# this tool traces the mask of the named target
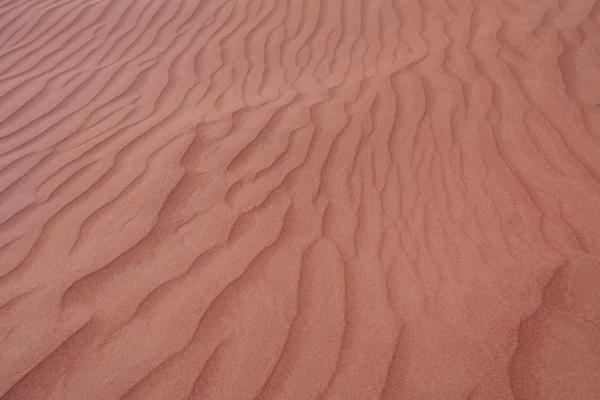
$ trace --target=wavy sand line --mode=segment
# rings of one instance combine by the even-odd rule
[[[521,3],[509,0],[333,0],[126,0],[0,0],[0,397],[8,399],[273,399],[470,398],[584,399],[600,392],[600,256],[600,51],[600,3],[593,0]]]

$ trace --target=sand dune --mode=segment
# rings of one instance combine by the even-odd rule
[[[0,0],[0,396],[4,399],[593,399],[600,393],[600,3],[596,0]]]

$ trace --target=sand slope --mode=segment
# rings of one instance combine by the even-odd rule
[[[7,399],[514,399],[592,399],[600,393],[600,3],[593,0],[122,0],[0,0],[0,397]]]

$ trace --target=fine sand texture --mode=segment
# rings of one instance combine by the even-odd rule
[[[352,399],[598,399],[600,395],[600,1],[585,0],[0,0],[0,398],[9,400]]]

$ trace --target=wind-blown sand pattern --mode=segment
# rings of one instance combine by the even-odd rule
[[[595,0],[122,0],[0,0],[0,397],[10,399],[593,399],[600,394],[600,5]]]

